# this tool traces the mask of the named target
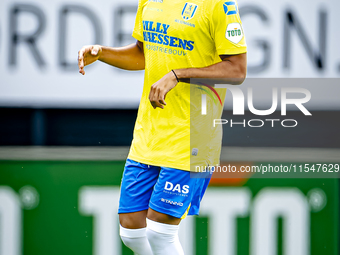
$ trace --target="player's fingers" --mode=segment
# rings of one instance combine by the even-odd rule
[[[154,98],[153,100],[154,96],[154,88],[152,85],[150,91],[149,96],[149,100],[151,104],[154,109],[156,108],[154,104]]]
[[[83,74],[83,75],[85,74],[84,67],[84,49],[81,49],[78,54],[78,61],[79,73]]]
[[[162,109],[164,109],[164,107],[160,102],[160,98],[161,100],[160,96],[162,93],[161,89],[160,88],[156,86],[155,89],[154,97],[153,100],[155,103],[156,107],[158,107]]]
[[[160,104],[164,105],[165,107],[166,103],[162,98],[160,101],[159,99]]]
[[[159,95],[159,102],[163,105],[165,106],[166,105],[165,98],[165,92],[163,91],[161,91]]]
[[[156,109],[157,107],[157,105],[155,101],[151,101],[150,99],[150,102],[153,108]]]
[[[83,59],[86,54],[87,50],[87,47],[84,46],[79,52],[78,57],[79,59]]]
[[[84,52],[84,48],[82,48],[78,53],[78,60],[80,60],[83,56]]]
[[[85,70],[83,68],[79,70],[79,74],[80,73],[83,75],[85,75]]]
[[[152,84],[150,91],[149,97],[150,101],[156,101],[158,96],[158,90],[157,86],[153,85]]]
[[[79,51],[78,56],[78,64],[79,68],[84,68],[85,65],[84,60],[85,52],[85,48],[83,48]]]
[[[81,49],[78,53],[78,67],[81,68],[83,63],[83,52]]]
[[[154,95],[154,91],[152,87],[151,88],[149,94],[149,101],[152,102],[153,100]]]
[[[160,104],[158,97],[159,93],[159,88],[156,88],[158,87],[153,85],[150,90],[149,97],[150,102],[154,109],[156,109],[158,107],[163,109],[165,107],[161,104]]]
[[[83,58],[81,68],[81,72],[84,76],[85,74],[85,73],[84,69],[87,64],[86,59],[86,54]]]
[[[156,110],[157,106],[159,108],[164,109],[164,106],[157,101],[153,101],[152,104]]]
[[[93,46],[91,50],[91,54],[94,56],[97,56],[99,51],[99,46],[95,45],[96,46]]]
[[[80,72],[82,75],[86,75],[85,74],[84,68],[80,68],[79,70],[79,74]]]
[[[159,107],[163,109],[164,109],[165,102],[164,101],[164,95],[165,91],[162,89],[158,87],[156,89],[156,100],[155,100],[157,103],[158,107]]]

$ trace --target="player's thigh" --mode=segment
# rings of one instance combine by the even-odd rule
[[[123,213],[119,214],[119,218],[120,224],[122,227],[130,229],[134,229],[145,228],[146,226],[147,209],[142,211],[129,213]]]
[[[167,214],[158,212],[150,208],[149,208],[147,212],[147,218],[153,221],[155,221],[161,223],[173,225],[179,225],[181,221],[181,218],[177,218]]]
[[[153,191],[153,188],[158,179],[160,168],[146,165],[129,159],[126,162],[121,185],[121,190],[120,194],[119,207],[118,211],[121,225],[126,228],[131,228],[133,229],[138,228],[145,227],[146,217],[147,211],[149,207],[149,201]]]
[[[192,178],[191,172],[175,169],[162,167],[156,184],[155,184],[149,205],[148,218],[162,223],[175,224],[179,224],[180,220],[185,217],[188,213],[193,214],[198,214],[198,212],[192,213],[191,205],[197,205],[197,200],[202,196],[196,196],[202,192],[202,185],[205,181],[205,179],[197,178]]]

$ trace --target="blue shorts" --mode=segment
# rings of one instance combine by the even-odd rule
[[[188,213],[188,215],[198,215],[201,201],[211,178],[212,172],[200,173],[194,173],[187,171],[170,168],[148,165],[137,162],[127,158],[123,175],[121,186],[121,190],[118,213],[131,213],[146,210],[150,208],[158,212],[179,218]]]

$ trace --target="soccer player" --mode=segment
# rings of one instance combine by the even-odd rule
[[[206,165],[218,165],[221,142],[221,137],[217,136],[220,142],[214,147],[209,147],[209,154],[198,148],[191,150],[190,143],[190,89],[192,85],[183,81],[192,78],[209,78],[222,79],[227,83],[237,85],[242,83],[246,76],[246,43],[236,0],[171,0],[139,0],[133,36],[138,41],[130,46],[115,48],[96,45],[86,46],[79,51],[79,73],[85,74],[84,67],[98,60],[119,68],[129,70],[145,70],[144,88],[135,125],[133,140],[125,167],[121,185],[121,196],[119,204],[120,234],[123,242],[138,255],[170,255],[184,254],[178,238],[178,227],[181,219],[187,215],[197,215],[203,195],[211,178],[193,178],[190,166],[190,156],[200,154],[205,159]],[[216,139],[209,132],[205,137]],[[225,95],[220,95],[221,101],[220,109]]]

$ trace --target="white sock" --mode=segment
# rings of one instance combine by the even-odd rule
[[[172,225],[160,223],[147,219],[147,230],[146,234],[152,249],[153,255],[184,255],[183,250],[179,241],[178,233],[179,225]]]
[[[124,228],[120,225],[120,235],[123,242],[123,243],[135,253],[135,255],[153,255],[150,245],[146,236],[146,228],[136,229],[130,229]]]

